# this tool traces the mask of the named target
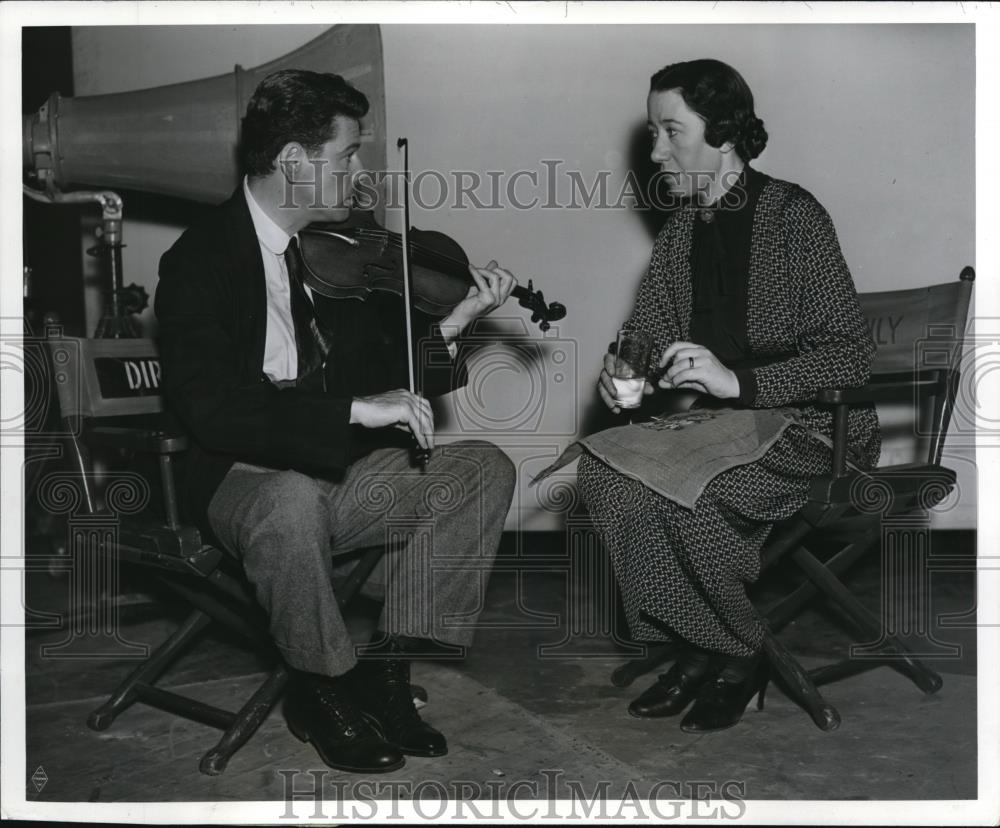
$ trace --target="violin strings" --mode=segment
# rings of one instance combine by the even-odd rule
[[[465,268],[466,265],[460,260],[442,253],[429,249],[418,243],[414,242],[410,242],[410,247],[412,251],[422,252],[427,258],[436,259]],[[400,237],[396,234],[392,234],[387,231],[379,231],[359,230],[357,235],[372,239],[377,239],[381,241],[387,241],[399,249],[402,249],[402,242]]]
[[[410,251],[421,253],[427,259],[449,264],[459,269],[466,275],[467,263],[449,255],[432,250],[420,244],[410,241]],[[400,235],[386,230],[370,230],[359,227],[355,232],[359,238],[369,240],[386,241],[398,249],[402,250],[402,240]],[[519,295],[520,291],[517,287],[514,293]]]
[[[428,248],[416,242],[410,242],[411,251],[422,253],[426,258],[450,264],[463,269],[468,265],[458,259]],[[387,231],[373,231],[360,229],[357,232],[358,236],[368,239],[376,239],[380,241],[387,241],[398,249],[402,249],[401,239],[395,234],[391,234]]]

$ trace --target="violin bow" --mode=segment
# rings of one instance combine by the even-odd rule
[[[401,236],[403,257],[403,299],[405,319],[405,333],[409,387],[411,393],[416,394],[413,347],[413,333],[411,304],[411,268],[409,238],[410,217],[408,139],[400,136],[397,140],[397,148],[403,151],[403,198],[404,218]],[[431,450],[422,447],[413,435],[415,445],[413,449],[413,459],[423,472],[431,456]]]

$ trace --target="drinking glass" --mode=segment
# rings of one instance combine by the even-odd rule
[[[617,335],[616,350],[612,378],[616,391],[616,404],[622,408],[629,409],[639,407],[642,401],[647,369],[653,344],[652,336],[646,332],[620,330]]]

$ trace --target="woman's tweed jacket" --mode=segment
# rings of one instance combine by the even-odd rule
[[[760,460],[722,472],[711,481],[691,509],[683,508],[586,453],[578,466],[578,488],[610,555],[630,629],[635,640],[651,641],[678,638],[702,648],[743,657],[759,651],[764,628],[746,594],[745,583],[754,581],[760,572],[760,550],[774,522],[790,516],[804,504],[811,477],[830,471],[831,453],[827,445],[811,436],[806,429],[831,434],[832,413],[810,402],[819,388],[856,386],[866,383],[875,349],[828,214],[810,194],[794,184],[771,179],[762,191],[754,216],[747,291],[747,337],[752,357],[760,361],[750,377],[741,378],[741,395],[752,407],[797,407],[806,428],[791,426]],[[648,270],[625,328],[648,331],[655,338],[655,359],[672,341],[688,339],[692,300],[690,256],[695,211],[682,209],[671,215],[656,240]],[[849,416],[850,458],[861,465],[874,467],[880,451],[880,434],[873,406],[855,408]]]
[[[758,391],[749,404],[758,409],[797,405],[807,426],[828,435],[832,434],[831,410],[808,404],[818,389],[859,386],[867,381],[875,346],[860,309],[853,280],[842,255],[830,216],[813,196],[797,185],[772,178],[761,193],[754,218],[747,292],[747,338],[753,357],[798,354],[752,370]],[[654,353],[658,356],[672,341],[688,339],[692,297],[690,256],[695,212],[685,208],[672,214],[656,239],[648,272],[640,285],[633,313],[624,327],[651,332],[655,339]],[[877,462],[881,443],[874,406],[855,407],[849,414],[849,441],[854,461],[869,468]]]

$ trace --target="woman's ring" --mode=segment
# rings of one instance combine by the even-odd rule
[[[689,357],[689,365],[690,369],[694,369],[694,359],[693,357]]]

